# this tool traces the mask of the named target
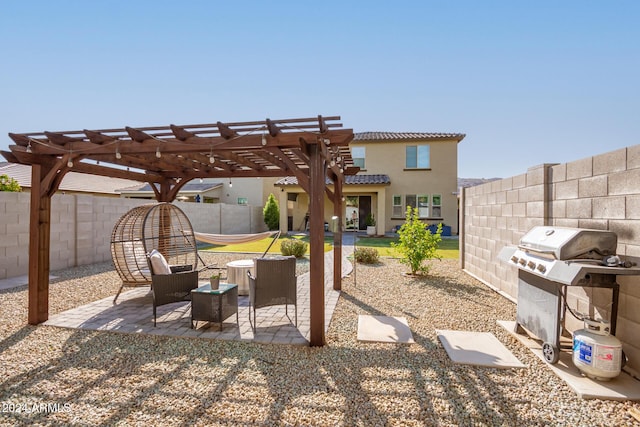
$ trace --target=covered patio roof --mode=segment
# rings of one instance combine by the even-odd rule
[[[1,153],[8,161],[32,166],[29,263],[29,324],[38,324],[48,320],[49,250],[51,206],[50,201],[68,171],[149,182],[158,202],[173,202],[182,187],[194,178],[284,177],[295,176],[299,184],[310,196],[310,252],[311,345],[324,345],[324,309],[323,214],[324,193],[334,204],[334,214],[342,217],[342,187],[346,175],[355,175],[360,168],[354,167],[348,145],[354,138],[353,129],[343,129],[339,116],[317,117],[244,122],[200,124],[90,130],[20,133],[8,134],[15,143]],[[334,235],[335,251],[334,288],[340,290],[341,236],[339,232]],[[332,190],[327,186],[327,179],[334,184]]]

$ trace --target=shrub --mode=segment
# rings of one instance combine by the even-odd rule
[[[287,256],[293,255],[297,258],[303,257],[306,253],[308,247],[307,243],[301,240],[295,239],[286,239],[281,242],[281,251],[282,255]]]
[[[18,182],[13,178],[5,174],[0,175],[0,191],[15,192],[21,192],[22,189]]]
[[[369,213],[366,218],[365,221],[365,225],[368,226],[374,226],[376,225],[375,216],[374,218],[373,214]]]
[[[354,256],[356,261],[363,264],[375,264],[379,262],[379,255],[378,251],[374,248],[364,247],[366,248],[356,248],[354,252]]]
[[[440,259],[436,252],[441,241],[442,224],[438,224],[436,233],[432,233],[419,218],[418,211],[408,206],[407,209],[405,222],[398,231],[399,237],[399,242],[391,244],[401,255],[400,262],[409,266],[411,270],[411,274],[415,274],[419,271],[426,274],[429,270],[429,266],[423,264],[423,261],[434,258]]]
[[[279,217],[280,215],[279,210],[279,206],[272,192],[269,196],[267,201],[263,210],[264,221],[267,226],[269,230],[277,230],[279,227]]]

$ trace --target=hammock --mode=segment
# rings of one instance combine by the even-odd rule
[[[272,241],[262,255],[261,258],[263,258],[280,235],[280,230],[270,231],[252,234],[235,234],[231,235],[217,234],[203,233],[194,231],[193,234],[196,240],[207,243],[217,245],[225,245],[245,243],[262,240],[268,237],[274,236]],[[187,235],[188,231],[182,231]]]
[[[194,231],[193,234],[196,240],[207,243],[217,245],[225,245],[245,243],[262,240],[273,235],[275,233],[279,233],[279,231],[269,231],[261,233],[251,234],[235,234],[231,235],[219,234],[213,234],[197,232]]]

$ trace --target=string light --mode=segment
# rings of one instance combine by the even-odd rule
[[[122,157],[121,153],[119,152],[119,148],[117,144],[116,146],[116,150],[115,155],[116,159],[121,159]]]
[[[72,168],[74,164],[72,160],[70,159],[72,158],[70,158],[67,163],[67,166],[70,168]]]
[[[267,145],[267,141],[266,134],[264,133],[262,133],[261,142],[263,146],[266,146]]]
[[[213,154],[213,146],[211,146],[210,151],[209,159],[209,163],[212,164],[215,162],[215,158]]]
[[[31,143],[31,139],[29,139],[28,145],[26,149],[27,154],[28,153],[32,153]]]
[[[232,188],[232,184],[233,185],[231,181],[231,178],[229,181],[229,187]]]
[[[200,178],[199,181],[202,185],[203,182],[203,178]]]
[[[156,158],[161,158],[162,155],[160,151],[160,147],[158,146],[155,154]]]

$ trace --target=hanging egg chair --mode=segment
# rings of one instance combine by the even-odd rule
[[[170,203],[158,203],[138,206],[125,213],[116,223],[111,236],[111,251],[113,263],[122,281],[122,285],[115,298],[115,302],[124,286],[135,286],[150,285],[152,281],[146,255],[154,249],[158,250],[171,266],[180,266],[184,270],[196,270],[199,257],[191,223],[185,213],[178,207]]]

